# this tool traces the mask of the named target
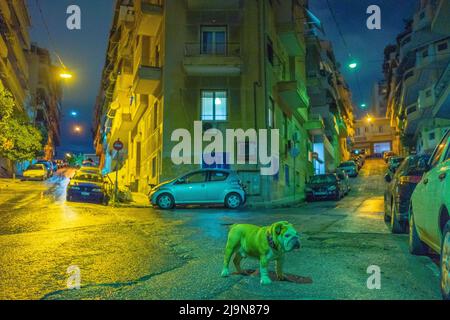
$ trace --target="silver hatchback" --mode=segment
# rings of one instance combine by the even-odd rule
[[[178,178],[162,183],[152,188],[149,194],[149,198],[151,203],[163,209],[173,209],[175,205],[196,204],[223,204],[230,209],[234,209],[238,208],[246,202],[246,196],[244,188],[236,172],[230,170],[216,169],[204,169],[192,172]]]

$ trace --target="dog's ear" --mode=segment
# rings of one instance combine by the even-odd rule
[[[286,221],[282,221],[275,223],[273,226],[273,230],[276,235],[280,235],[283,227],[284,226],[289,223]]]

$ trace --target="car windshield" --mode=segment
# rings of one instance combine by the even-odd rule
[[[421,156],[415,156],[407,157],[403,163],[401,165],[398,170],[398,174],[401,176],[406,176],[423,175],[426,169],[426,164],[428,161],[430,157],[427,155],[423,155]]]
[[[103,179],[101,175],[94,173],[84,172],[80,172],[76,174],[73,179],[76,180],[83,181],[100,183],[103,182]]]
[[[333,183],[336,181],[336,177],[333,175],[316,175],[318,176],[313,176],[310,181],[312,184],[327,183]]]
[[[41,170],[43,169],[42,165],[32,165],[28,167],[28,170]]]
[[[346,167],[353,166],[356,164],[352,161],[347,161],[349,162],[345,162],[339,165],[339,167]]]

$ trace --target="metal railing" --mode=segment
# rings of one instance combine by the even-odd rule
[[[241,57],[241,50],[240,43],[231,42],[227,42],[221,43],[223,42],[207,43],[195,43],[185,43],[185,57],[204,56],[212,56],[235,57]]]

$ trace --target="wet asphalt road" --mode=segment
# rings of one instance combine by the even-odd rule
[[[207,208],[179,209],[168,212],[145,208],[113,208],[90,204],[65,203],[65,188],[72,171],[66,171],[46,182],[34,182],[0,183],[0,299],[440,299],[438,266],[430,257],[417,257],[409,254],[407,235],[391,235],[383,220],[383,175],[385,168],[382,160],[368,160],[359,177],[352,180],[352,190],[348,196],[339,202],[328,201],[306,204],[296,208],[270,209],[258,209],[234,211]],[[287,254],[284,270],[290,279],[307,279],[311,281],[275,282],[269,286],[260,286],[258,276],[233,275],[225,279],[220,277],[224,248],[229,225],[236,223],[251,223],[266,226],[280,220],[289,220],[301,232],[302,250]],[[369,290],[366,284],[368,277],[367,268],[372,265],[380,266],[381,274],[381,289]],[[67,290],[70,267],[80,268],[81,290]],[[258,261],[249,259],[243,262],[244,269],[252,270],[258,267]]]

